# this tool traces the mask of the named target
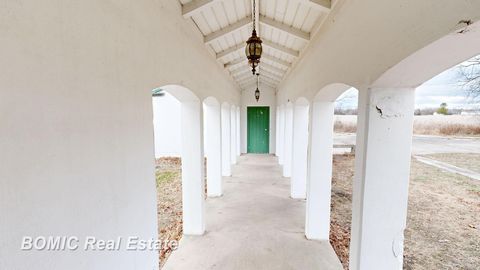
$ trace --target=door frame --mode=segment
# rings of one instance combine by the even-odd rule
[[[271,118],[270,112],[271,114],[270,106],[247,106],[246,109],[246,117],[247,115],[246,124],[246,151],[247,153],[258,154],[269,154],[270,152],[270,144],[271,128],[270,130],[271,121],[270,116]],[[248,115],[249,108],[265,108],[267,113],[267,132],[266,137],[267,135],[266,141],[267,139],[266,146],[266,152],[262,153],[250,152],[249,149],[249,145],[250,139],[249,141],[250,135],[249,137],[250,132],[249,113]]]

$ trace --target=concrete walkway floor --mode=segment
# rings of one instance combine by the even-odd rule
[[[239,163],[233,167],[233,177],[224,177],[224,197],[207,199],[206,208],[207,232],[202,236],[184,236],[180,242],[179,248],[171,254],[163,269],[168,270],[201,270],[208,269],[231,270],[267,270],[271,269],[280,270],[291,270],[295,269],[304,270],[339,270],[343,269],[333,249],[327,241],[309,241],[304,237],[305,201],[289,199],[289,178],[281,178],[281,171],[274,156],[266,155],[244,155],[239,158]]]

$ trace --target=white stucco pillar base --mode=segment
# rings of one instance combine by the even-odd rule
[[[207,195],[210,197],[217,197],[222,195],[222,161],[221,138],[221,113],[219,105],[204,105],[204,116],[205,122],[204,126],[205,136],[204,140],[205,144],[205,155],[207,159]]]
[[[221,137],[222,145],[222,176],[231,176],[231,156],[230,151],[231,147],[230,136],[231,131],[230,122],[231,121],[230,114],[230,109],[228,105],[224,105],[221,110],[222,130],[222,139]]]
[[[308,165],[307,193],[305,234],[307,239],[324,240],[329,240],[330,220],[331,185],[332,169],[333,135],[334,102],[314,102],[310,118],[311,127],[310,140],[310,151]]]
[[[297,104],[294,109],[293,126],[293,139],[292,162],[291,191],[291,197],[295,199],[306,199],[307,165],[308,160],[307,156],[308,148],[308,121],[309,109],[308,105],[301,105]]]
[[[283,150],[284,154],[283,163],[283,177],[291,177],[292,155],[292,142],[293,132],[293,109],[292,104],[289,103],[286,107],[285,114],[285,122],[284,141],[284,145]]]
[[[182,102],[182,118],[181,122],[182,130],[182,193],[183,219],[183,233],[186,235],[202,235],[205,230],[205,219],[204,180],[204,163],[203,146],[202,107],[200,101],[190,101],[188,102]]]
[[[279,147],[278,151],[279,155],[279,159],[278,160],[280,165],[283,165],[284,163],[284,145],[285,125],[285,106],[281,104],[280,108],[279,135]]]
[[[407,212],[408,187],[410,168],[414,105],[414,89],[368,89],[359,93],[359,111],[355,168],[353,191],[352,232],[350,254],[350,270],[369,270],[373,269],[392,270],[402,269],[403,259],[403,243]]]

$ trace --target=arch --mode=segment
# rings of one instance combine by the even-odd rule
[[[310,105],[310,101],[306,98],[301,96],[302,97],[298,97],[294,102],[296,106],[308,106]]]
[[[329,240],[330,226],[331,185],[332,173],[333,151],[334,119],[334,115],[335,101],[352,86],[342,83],[333,83],[324,87],[317,93],[311,106],[309,123],[310,122],[309,145],[307,190],[306,189],[307,196],[305,234],[308,239]]]
[[[202,105],[199,98],[189,89],[178,85],[168,85],[157,88],[168,93],[180,101],[181,107],[180,119],[181,133],[181,140],[182,192],[182,206],[183,232],[187,235],[202,235],[205,231],[205,216],[204,189],[205,185],[204,180],[203,144]]]
[[[183,86],[174,84],[169,84],[171,85],[166,85],[158,88],[156,89],[161,89],[167,92],[173,96],[178,100],[181,102],[187,102],[200,101],[200,99],[194,92]]]
[[[207,97],[203,100],[203,102],[204,104],[208,106],[213,106],[218,107],[216,106],[220,107],[220,103],[215,97],[211,96]]]
[[[352,87],[346,84],[342,83],[333,83],[324,87],[315,95],[314,100],[316,103],[317,101],[324,102],[331,102],[335,101],[338,97],[350,88],[352,88]]]
[[[383,88],[387,87],[394,88],[415,88],[444,71],[475,56],[480,54],[480,20],[470,25],[460,31],[453,32],[435,41],[407,57],[381,75],[372,85],[372,88]]]

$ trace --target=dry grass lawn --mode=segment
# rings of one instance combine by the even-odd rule
[[[424,155],[427,157],[453,165],[461,168],[468,169],[475,172],[480,173],[480,154],[476,153],[450,153],[446,154],[442,153],[443,154],[438,154]]]
[[[421,270],[444,269],[478,270],[480,265],[480,182],[469,178],[445,172],[425,164],[412,160],[407,226],[405,233],[405,244],[404,269]],[[350,155],[335,155],[334,160],[334,173],[332,191],[332,206],[331,241],[345,268],[348,269],[348,250],[350,230],[352,182],[354,167],[354,157]],[[480,164],[480,160],[477,156],[473,163]]]
[[[160,240],[180,240],[182,233],[182,208],[181,173],[181,163],[180,158],[162,158],[157,160],[156,165],[157,200],[158,222],[158,231]],[[173,251],[169,249],[164,250],[160,250],[160,269],[163,265],[170,254]]]
[[[452,115],[426,115],[422,116],[414,116],[414,134],[431,135],[463,136],[480,136],[480,116]],[[338,133],[356,133],[357,116],[353,115],[335,115],[334,131]]]

